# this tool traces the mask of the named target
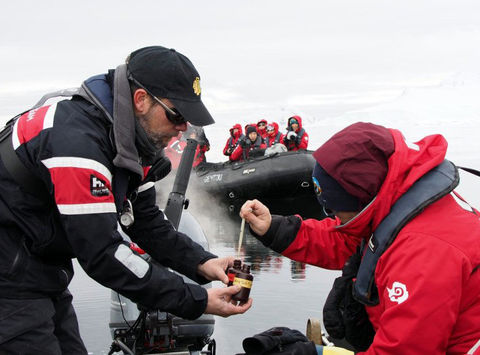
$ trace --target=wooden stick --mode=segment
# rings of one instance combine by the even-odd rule
[[[245,226],[245,220],[246,219],[242,218],[240,230],[239,240],[238,245],[237,253],[237,257],[240,257],[240,251],[243,239],[244,232]]]

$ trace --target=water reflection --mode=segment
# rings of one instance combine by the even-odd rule
[[[275,326],[285,326],[305,332],[306,320],[311,317],[321,318],[323,304],[333,281],[338,273],[289,260],[267,248],[249,233],[248,228],[246,229],[239,255],[245,262],[250,264],[254,280],[250,295],[253,299],[253,306],[246,314],[227,318],[216,317],[215,330],[213,336],[217,343],[217,355],[228,355],[242,352],[242,339]],[[88,278],[76,263],[76,275],[71,287],[80,324],[81,333],[91,354],[107,354],[111,343],[111,339],[108,326],[110,291]],[[235,215],[230,215],[208,199],[197,202],[192,201],[189,210],[198,220],[208,238],[210,250],[218,256],[237,255],[241,219]],[[214,282],[214,287],[224,287],[218,282]]]
[[[264,246],[261,242],[251,235],[247,226],[239,254],[237,254],[241,219],[236,216],[225,216],[221,211],[217,211],[216,216],[223,216],[214,221],[210,219],[202,220],[205,216],[198,217],[209,239],[211,250],[219,256],[237,255],[245,262],[251,265],[251,271],[254,277],[254,281],[250,295],[253,299],[253,308],[244,315],[227,318],[216,317],[214,336],[219,354],[235,354],[243,351],[241,344],[243,339],[250,336],[275,326],[285,326],[305,332],[306,320],[311,317],[322,319],[322,307],[334,279],[339,273],[322,269],[288,259]]]
[[[291,260],[290,259],[291,275],[291,279],[294,280],[304,280],[306,277],[306,266],[307,264]]]
[[[245,338],[275,326],[285,326],[305,332],[306,321],[309,317],[322,318],[321,312],[323,305],[336,273],[293,261],[273,252],[265,247],[258,241],[249,235],[246,235],[246,242],[241,254],[245,262],[251,263],[254,281],[250,295],[253,299],[252,309],[244,315],[227,318],[216,318],[216,327],[213,335],[218,344],[219,354],[235,354],[242,351],[241,341]],[[212,249],[219,255],[231,253],[236,250],[234,244],[228,245],[215,245]]]

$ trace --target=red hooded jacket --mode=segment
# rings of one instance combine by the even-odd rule
[[[301,117],[296,115],[291,117],[295,118],[298,123],[298,128],[294,132],[296,133],[296,137],[291,139],[289,137],[289,133],[293,131],[290,125],[288,125],[286,134],[283,137],[282,143],[286,146],[289,151],[306,150],[308,146],[309,137],[307,133],[302,126],[302,121]]]
[[[373,343],[367,351],[358,354],[459,354],[474,353],[480,342],[480,214],[475,210],[461,203],[453,192],[429,205],[401,229],[393,243],[380,258],[375,270],[375,280],[379,296],[379,305],[365,307],[376,333]],[[363,177],[357,169],[371,159],[366,154],[373,151],[372,147],[366,147],[368,141],[358,142],[356,135],[334,136],[318,150],[323,154],[315,156],[323,168],[349,192],[361,198],[378,191],[371,202],[353,219],[341,226],[340,219],[304,220],[297,216],[284,217],[274,216],[269,230],[262,241],[291,259],[330,269],[339,270],[363,239],[368,240],[372,233],[389,212],[393,204],[424,174],[441,163],[445,158],[447,143],[441,135],[428,136],[414,144],[407,144],[399,130],[384,130],[394,138],[394,152],[388,155],[388,170],[380,188],[367,165]],[[363,130],[368,130],[368,124],[361,123]],[[371,182],[377,184],[376,189],[371,189]],[[364,144],[363,149],[355,149]]]
[[[237,145],[238,141],[242,135],[242,127],[240,124],[236,124],[229,130],[230,132],[230,136],[227,141],[225,146],[223,152],[224,155],[228,156],[233,152]],[[237,132],[234,135],[233,131],[237,128]]]
[[[269,147],[276,143],[281,143],[283,144],[284,135],[279,132],[279,128],[278,123],[274,122],[273,122],[268,125],[272,125],[274,127],[274,131],[271,133],[267,132],[265,139],[266,147]]]
[[[256,125],[257,129],[257,133],[264,139],[266,138],[267,134],[266,128],[268,124],[267,120],[263,119],[262,119],[258,121]],[[263,123],[265,124],[261,130],[258,125],[261,123]]]
[[[206,162],[206,155],[205,157],[206,152],[210,150],[210,146],[208,142],[203,144],[198,144],[196,150],[192,167],[194,167],[194,168],[198,166],[202,163]]]

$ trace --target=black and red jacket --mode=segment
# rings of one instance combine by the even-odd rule
[[[253,143],[250,139],[246,137],[244,138],[244,142],[239,143],[235,150],[234,150],[230,156],[230,161],[235,161],[246,160],[249,158],[251,151],[256,151],[265,150],[266,146],[261,136],[257,134],[257,138]]]
[[[60,293],[67,288],[73,275],[72,258],[76,258],[88,275],[104,286],[112,289],[144,306],[160,309],[188,319],[198,318],[205,310],[207,302],[207,291],[199,285],[185,283],[182,277],[171,272],[167,268],[175,270],[200,283],[208,282],[197,274],[197,265],[215,256],[209,253],[185,235],[176,231],[155,204],[156,195],[153,181],[127,169],[129,195],[133,204],[135,223],[123,231],[158,263],[148,263],[129,248],[119,232],[120,227],[115,200],[117,168],[113,163],[116,153],[112,124],[107,117],[112,114],[112,73],[90,78],[84,84],[95,100],[89,101],[79,96],[25,113],[16,121],[12,135],[12,143],[19,158],[30,171],[43,182],[50,198],[44,201],[23,191],[9,174],[0,159],[0,298],[27,298],[46,297]]]

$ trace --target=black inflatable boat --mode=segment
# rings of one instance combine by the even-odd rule
[[[247,199],[258,199],[269,207],[271,213],[285,215],[298,214],[305,218],[320,218],[324,217],[314,194],[311,177],[315,161],[312,155],[313,151],[298,151],[292,152],[276,153],[239,162],[211,163],[203,164],[196,169],[196,178],[191,179],[192,185],[205,191],[214,196],[227,205],[229,211],[236,214]]]

